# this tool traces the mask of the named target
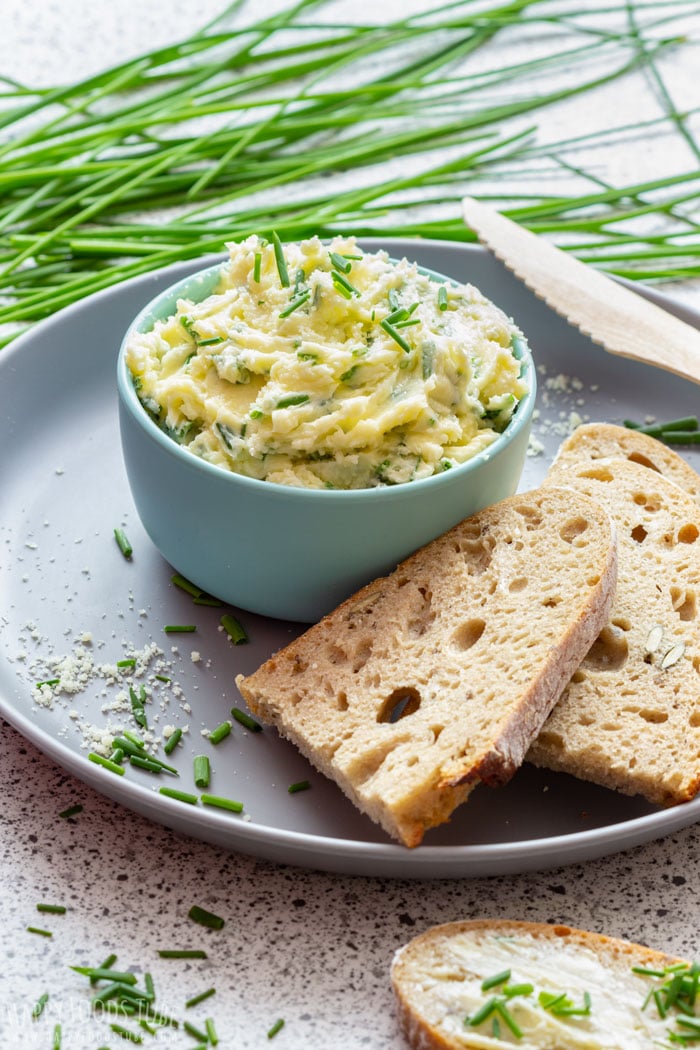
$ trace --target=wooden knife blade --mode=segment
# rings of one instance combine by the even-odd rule
[[[462,203],[465,222],[475,231],[481,241],[529,288],[556,312],[609,352],[653,365],[700,384],[700,331],[509,219],[487,205],[466,197]]]

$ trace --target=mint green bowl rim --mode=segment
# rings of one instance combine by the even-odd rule
[[[228,484],[250,487],[253,492],[283,493],[289,498],[329,502],[356,499],[386,500],[408,498],[416,493],[416,486],[421,492],[453,482],[484,466],[508,446],[523,428],[530,425],[537,392],[536,370],[526,335],[516,355],[529,388],[519,402],[511,419],[505,428],[491,444],[466,461],[438,474],[395,485],[348,489],[319,489],[301,486],[292,486],[246,476],[210,463],[188,451],[164,433],[150,417],[138,398],[125,357],[127,346],[133,332],[148,332],[157,321],[171,316],[174,307],[162,314],[158,307],[165,302],[176,304],[178,298],[187,298],[186,291],[199,283],[205,284],[222,270],[227,258],[220,262],[198,271],[168,287],[144,305],[128,327],[119,349],[117,376],[120,396],[136,422],[166,451],[191,467],[196,466],[216,479],[229,478]],[[419,272],[440,283],[456,283],[451,278],[419,265]],[[205,294],[213,293],[211,288]]]

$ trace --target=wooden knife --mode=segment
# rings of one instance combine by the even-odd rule
[[[647,363],[700,384],[700,330],[680,320],[627,288],[527,230],[490,207],[471,198],[462,201],[464,221],[475,231],[479,238],[520,280],[557,313],[611,353]]]

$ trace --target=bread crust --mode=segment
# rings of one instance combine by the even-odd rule
[[[399,1024],[412,1050],[463,1050],[484,1045],[468,1042],[468,1030],[461,1033],[458,1041],[451,1037],[430,1014],[430,993],[427,981],[422,985],[421,974],[428,975],[439,960],[450,953],[450,944],[461,938],[474,941],[474,955],[478,958],[478,944],[485,938],[525,936],[557,950],[566,944],[568,950],[592,952],[606,973],[627,976],[632,966],[641,966],[659,970],[678,964],[690,965],[687,961],[639,944],[560,924],[535,923],[505,919],[480,919],[451,922],[429,928],[396,952],[391,969],[391,981],[396,1000]],[[450,955],[449,964],[454,980],[458,979],[454,958]]]
[[[253,714],[274,725],[322,772],[333,779],[358,807],[410,848],[420,844],[425,830],[445,821],[477,783],[502,784],[512,776],[576,667],[604,624],[614,596],[617,563],[614,530],[606,512],[590,498],[552,488],[514,496],[466,520],[407,559],[391,575],[369,584],[251,675],[236,682]],[[550,572],[539,561],[557,566]]]
[[[561,444],[551,469],[561,475],[569,465],[588,463],[592,460],[614,457],[624,458],[661,474],[681,487],[700,505],[700,477],[680,455],[657,439],[633,429],[606,423],[588,423],[580,426]]]

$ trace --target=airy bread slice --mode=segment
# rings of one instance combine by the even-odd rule
[[[689,493],[696,503],[700,504],[700,477],[681,456],[656,439],[632,429],[605,423],[590,423],[579,426],[561,445],[553,465],[561,481],[565,468],[603,458],[618,457],[625,458],[664,475]]]
[[[648,1050],[653,1046],[668,1045],[669,1030],[687,1034],[688,1028],[677,1028],[678,1004],[670,1005],[663,1019],[653,998],[644,1006],[647,996],[658,991],[662,1005],[668,1000],[663,986],[672,979],[666,968],[691,964],[640,945],[565,926],[500,920],[450,922],[427,930],[396,953],[391,974],[402,1029],[413,1050],[482,1050],[513,1045],[528,1050]],[[654,970],[663,976],[635,973],[632,967]],[[512,1020],[521,1034],[513,1032],[508,1022]]]
[[[426,829],[445,821],[479,781],[497,785],[510,779],[560,693],[606,621],[616,582],[616,551],[610,518],[597,503],[575,492],[549,488],[512,497],[471,517],[411,556],[389,576],[371,583],[244,680],[240,675],[237,684],[251,710],[286,736],[363,811],[408,846],[418,846]]]
[[[617,524],[619,563],[617,594],[610,620],[576,673],[527,756],[531,762],[632,794],[639,794],[660,805],[676,804],[693,798],[700,786],[700,510],[688,494],[658,473],[626,459],[604,459],[577,465],[557,461],[549,477],[554,485],[565,482],[603,503]]]

